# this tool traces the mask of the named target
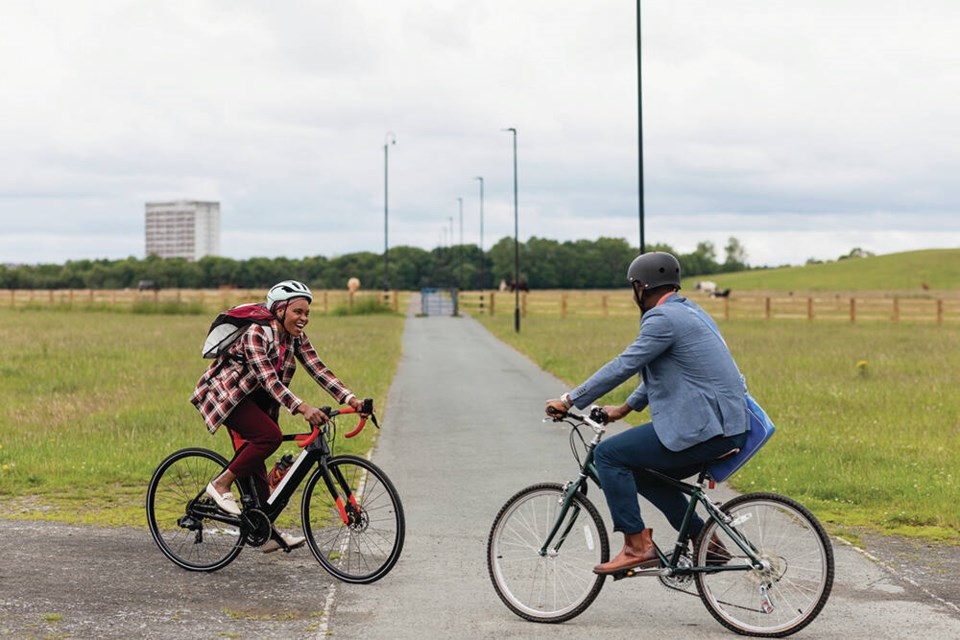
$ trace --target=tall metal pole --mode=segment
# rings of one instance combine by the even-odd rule
[[[502,130],[512,132],[513,136],[513,157],[514,191],[515,227],[515,254],[514,277],[515,301],[515,331],[519,334],[520,328],[520,305],[519,252],[518,229],[518,187],[517,164],[517,132],[516,128],[507,128]]]
[[[638,144],[639,160],[638,164],[639,170],[639,231],[640,253],[645,253],[644,220],[644,169],[643,146],[642,88],[642,71],[641,0],[637,0],[637,65],[638,87]]]
[[[384,266],[383,289],[385,293],[389,291],[388,230],[388,152],[390,143],[396,145],[396,136],[391,132],[387,132],[385,136],[384,151]]]
[[[459,215],[460,237],[458,257],[459,257],[459,280],[458,284],[461,289],[463,286],[463,210],[463,200],[462,196],[457,198],[459,205]]]
[[[479,287],[482,291],[484,288],[484,265],[485,261],[483,245],[484,225],[484,215],[483,211],[484,197],[484,178],[479,176],[474,178],[474,179],[479,181],[480,189],[480,244],[479,242],[480,256]],[[482,297],[481,299],[481,307],[482,305]]]

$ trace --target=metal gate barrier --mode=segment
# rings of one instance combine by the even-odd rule
[[[454,316],[458,315],[458,291],[454,288],[445,289],[437,288],[425,288],[421,290],[421,315],[426,316]]]

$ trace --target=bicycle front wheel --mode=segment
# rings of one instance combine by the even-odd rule
[[[709,520],[700,537],[695,555],[696,566],[718,565],[726,569],[713,573],[696,573],[696,582],[702,600],[709,611],[722,625],[740,634],[761,637],[785,637],[807,626],[821,611],[831,592],[834,575],[834,558],[829,538],[818,520],[804,507],[790,498],[770,493],[755,493],[739,496],[724,504],[721,510],[731,517],[730,525],[743,544],[753,549],[763,563],[763,569],[732,570],[737,566],[750,565],[750,561],[734,539],[723,531],[715,520]],[[715,534],[728,552],[719,554],[710,541]]]
[[[215,503],[203,494],[207,483],[221,473],[228,461],[216,452],[200,448],[190,448],[177,451],[166,458],[155,471],[149,485],[146,500],[147,519],[152,536],[160,549],[169,559],[182,568],[194,571],[212,571],[222,568],[235,559],[243,548],[239,527],[199,516],[197,511],[209,512],[216,509]],[[196,505],[204,508],[198,510],[192,509]],[[236,486],[232,489],[239,494]]]
[[[567,511],[562,510],[566,492],[560,484],[544,483],[523,489],[507,501],[495,519],[488,541],[488,570],[496,592],[509,609],[524,619],[536,622],[557,623],[572,619],[587,609],[600,592],[606,577],[592,573],[594,566],[608,561],[609,547],[605,526],[594,505],[579,492],[575,493]],[[559,520],[559,529],[544,554],[540,549]]]
[[[324,469],[319,469],[311,476],[304,490],[302,505],[302,520],[305,534],[311,550],[316,558],[325,569],[340,580],[350,583],[371,583],[381,578],[391,570],[399,558],[403,544],[405,532],[404,512],[396,489],[384,472],[368,460],[356,456],[342,455],[330,458],[327,468],[338,495],[336,499],[330,493],[324,481]]]

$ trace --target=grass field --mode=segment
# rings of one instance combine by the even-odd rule
[[[63,520],[95,524],[143,524],[143,498],[153,469],[167,454],[186,446],[203,446],[227,453],[231,451],[225,430],[211,437],[188,399],[200,374],[209,362],[200,358],[200,348],[211,320],[210,314],[182,315],[2,309],[0,317],[0,515]],[[356,394],[373,397],[382,407],[400,355],[403,318],[395,315],[328,317],[315,314],[307,331],[325,362]],[[296,393],[316,406],[337,404],[313,382],[301,367],[291,386]],[[337,452],[366,451],[376,430],[367,428],[362,436],[348,442],[338,437]],[[286,433],[306,431],[306,422],[281,411],[281,426]]]
[[[839,325],[808,323],[770,323],[762,321],[721,321],[720,326],[753,393],[777,424],[777,433],[763,451],[730,481],[740,491],[769,490],[789,495],[807,504],[839,534],[853,537],[858,526],[960,543],[960,358],[960,332],[955,328],[903,324]],[[585,379],[636,337],[638,318],[527,318],[518,337],[510,317],[480,318],[489,329],[543,367],[573,385]],[[629,382],[609,394],[601,404],[622,403],[633,387]],[[647,411],[629,416],[634,423],[650,419]]]
[[[696,280],[714,280],[720,288],[731,288],[737,291],[775,290],[782,291],[846,291],[891,290],[923,292],[924,283],[931,290],[960,290],[960,249],[933,249],[851,259],[821,264],[765,270],[755,270],[690,278],[684,281],[684,289],[692,290]]]

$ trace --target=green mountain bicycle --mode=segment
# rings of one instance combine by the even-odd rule
[[[744,636],[783,637],[799,631],[815,619],[829,599],[834,576],[834,556],[826,531],[811,512],[791,498],[771,493],[742,494],[722,505],[712,502],[705,493],[710,481],[707,462],[693,483],[684,482],[648,469],[650,473],[690,495],[690,503],[673,550],[666,553],[657,548],[661,566],[649,569],[630,569],[612,576],[614,580],[640,576],[656,576],[665,587],[699,596],[706,608],[720,624]],[[525,488],[509,499],[496,516],[489,537],[487,555],[489,573],[496,592],[509,609],[521,617],[534,622],[557,623],[569,620],[584,612],[598,595],[607,576],[593,574],[592,568],[610,559],[607,531],[598,510],[587,497],[588,479],[600,486],[593,454],[605,431],[606,416],[595,406],[588,417],[570,412],[553,419],[571,424],[570,444],[581,471],[577,478],[564,484],[542,483]],[[701,534],[694,541],[688,529],[692,514],[699,504],[709,515]],[[729,552],[719,559],[709,542],[715,534]],[[594,432],[588,443],[579,430],[586,425]]]

